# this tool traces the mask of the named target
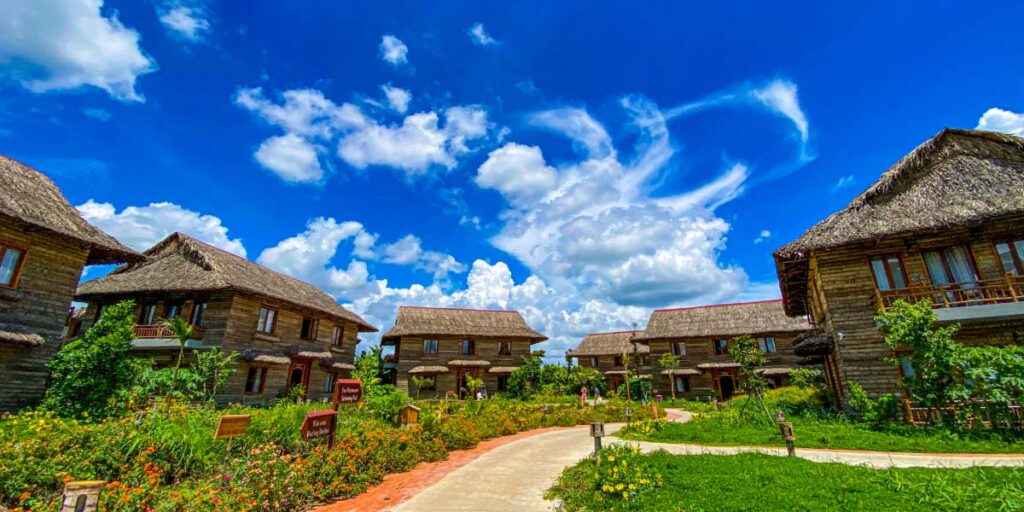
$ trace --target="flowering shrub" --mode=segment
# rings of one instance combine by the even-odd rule
[[[651,466],[636,446],[613,445],[599,452],[597,460],[584,461],[565,471],[557,482],[545,495],[548,499],[558,498],[569,499],[569,509],[577,509],[575,501],[586,501],[595,509],[615,508],[617,504],[635,501],[645,493],[663,486],[663,476]]]

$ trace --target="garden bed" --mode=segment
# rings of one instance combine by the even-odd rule
[[[286,404],[260,409],[235,407],[223,410],[175,405],[169,408],[157,407],[143,417],[128,416],[95,423],[55,417],[46,413],[28,412],[0,419],[0,504],[16,510],[59,511],[58,500],[64,481],[94,479],[107,480],[100,507],[110,511],[163,510],[300,510],[317,503],[354,496],[391,473],[407,471],[420,462],[442,460],[449,451],[473,447],[481,440],[543,427],[585,424],[592,420],[621,421],[624,417],[624,403],[614,401],[602,406],[579,409],[574,406],[538,406],[512,400],[493,400],[482,403],[451,403],[426,405],[419,426],[399,428],[354,405],[341,413],[335,447],[329,450],[323,441],[307,443],[300,439],[299,428],[307,411],[325,408],[325,404]],[[252,421],[247,434],[230,443],[212,439],[218,417],[223,414],[252,414]],[[635,407],[633,415],[650,417],[650,409]]]

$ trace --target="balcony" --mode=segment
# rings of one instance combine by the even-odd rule
[[[883,291],[875,289],[875,300],[877,309],[881,310],[889,308],[897,299],[913,303],[928,299],[936,311],[937,320],[941,322],[957,322],[974,320],[1001,319],[1024,317],[1024,276],[1008,275],[1002,278],[949,284],[912,284],[909,288]]]
[[[134,330],[136,339],[175,339],[176,337],[174,333],[161,324],[153,325],[137,325]],[[203,328],[199,326],[193,326],[193,333],[190,339],[195,340],[202,340],[204,333]]]

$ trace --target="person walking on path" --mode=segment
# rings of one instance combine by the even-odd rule
[[[585,386],[583,386],[580,390],[579,401],[580,407],[582,407],[586,405],[588,396],[587,390]]]

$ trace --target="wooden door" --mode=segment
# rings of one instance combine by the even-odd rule
[[[466,399],[466,394],[468,393],[468,389],[466,385],[466,376],[471,376],[475,379],[479,379],[480,369],[475,367],[459,367],[456,372],[456,383],[459,399]]]
[[[288,379],[286,388],[286,392],[290,391],[294,386],[301,385],[303,389],[303,398],[307,397],[311,370],[311,361],[307,359],[293,359],[288,372]]]

